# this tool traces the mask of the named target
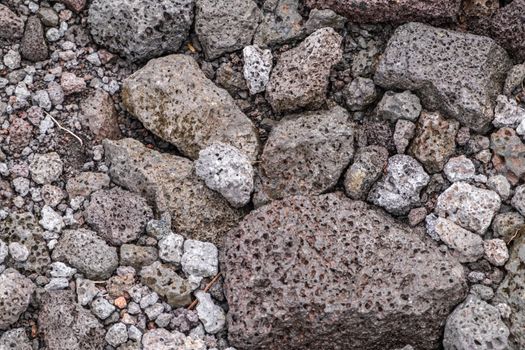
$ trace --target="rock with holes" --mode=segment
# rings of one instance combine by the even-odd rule
[[[161,296],[166,298],[167,302],[174,307],[181,307],[189,305],[191,302],[191,294],[192,290],[188,281],[178,275],[175,269],[170,265],[161,263],[157,261],[150,265],[143,267],[140,273],[142,283],[146,285]]]
[[[263,13],[261,22],[258,27],[254,39],[254,44],[266,47],[281,44],[292,41],[303,35],[303,25],[304,21],[299,11],[299,0],[278,0],[274,1],[265,1],[262,7]]]
[[[110,183],[110,179],[108,175],[104,173],[90,172],[82,172],[76,176],[68,178],[66,185],[66,191],[70,197],[83,196],[89,196],[93,192],[97,191],[103,188],[108,187]]]
[[[185,154],[191,158],[196,159],[200,150],[217,141],[232,145],[246,153],[250,160],[254,161],[257,155],[259,146],[257,133],[253,124],[237,106],[227,91],[218,87],[205,76],[194,59],[186,55],[172,55],[149,61],[147,65],[134,73],[124,81],[122,95],[124,105],[129,112],[143,123],[146,128],[165,140],[173,144]]]
[[[177,331],[169,332],[168,330],[161,328],[150,330],[143,335],[142,342],[143,350],[171,350],[175,349],[194,350],[206,350],[206,344],[203,339],[193,335],[186,336],[182,333]],[[226,350],[231,350],[231,348],[227,348]]]
[[[409,148],[409,153],[411,154],[422,163],[427,171],[431,173],[440,172],[450,156],[452,155],[455,149],[455,141],[456,135],[459,129],[459,123],[453,120],[448,120],[438,113],[423,112],[418,122],[416,129],[416,135]]]
[[[505,6],[499,9],[490,19],[489,30],[492,37],[501,45],[511,52],[518,60],[523,61],[525,58],[525,42],[522,40],[525,35],[525,26],[523,20],[523,15],[525,12],[525,0],[514,0]]]
[[[118,258],[116,248],[110,246],[94,232],[86,229],[78,229],[76,230],[67,230],[63,231],[58,243],[53,250],[52,257],[54,261],[63,261],[74,267],[80,272],[90,279],[108,279],[118,266]]]
[[[23,19],[19,17],[6,6],[0,3],[0,28],[3,28],[0,32],[0,38],[9,40],[18,39],[22,37],[24,29],[24,23]]]
[[[525,64],[519,64],[512,67],[509,71],[506,78],[503,90],[503,94],[507,96],[512,96],[516,91],[516,93],[521,90],[522,85],[525,80]]]
[[[117,141],[104,140],[106,159],[110,167],[109,174],[114,182],[126,188],[131,191],[145,196],[149,203],[153,202],[156,212],[171,215],[172,228],[178,233],[182,234],[189,238],[205,241],[210,241],[217,245],[222,245],[223,235],[241,219],[244,212],[238,209],[232,208],[220,194],[208,188],[203,181],[198,178],[195,172],[193,163],[188,159],[168,154],[163,154],[147,148],[138,141],[131,139],[125,139]]]
[[[374,185],[368,195],[368,201],[369,201],[383,208],[390,213],[397,215],[402,215],[406,214],[419,203],[421,190],[428,184],[430,177],[424,170],[422,166],[412,157],[405,155],[394,155],[388,159],[388,164],[386,169],[386,173],[381,180]]]
[[[418,349],[437,349],[445,319],[452,308],[464,298],[466,291],[465,278],[460,264],[443,256],[434,245],[428,244],[410,227],[397,221],[383,211],[359,201],[349,200],[339,192],[315,197],[295,196],[279,201],[275,201],[248,214],[238,227],[229,232],[224,251],[225,292],[229,307],[227,318],[230,345],[240,348],[261,349],[382,349],[402,347],[409,343]]]
[[[352,111],[357,111],[364,110],[367,106],[371,104],[376,100],[378,95],[376,87],[373,81],[368,78],[358,77],[351,82],[351,83],[347,85],[343,91],[343,95],[345,99],[348,109]]]
[[[32,350],[33,348],[24,328],[16,328],[5,332],[0,338],[0,349],[11,350]]]
[[[525,174],[525,145],[514,129],[505,127],[498,130],[490,135],[490,146],[496,156],[497,156],[501,159],[502,167],[499,171],[509,172],[518,177],[523,177]]]
[[[30,16],[27,21],[25,25],[24,34],[22,39],[20,43],[20,52],[23,58],[30,61],[34,62],[43,61],[48,58],[48,48],[44,36],[44,28],[40,20],[37,16]]]
[[[303,108],[315,109],[320,108],[325,101],[331,67],[340,61],[342,57],[342,51],[341,47],[342,37],[331,28],[323,28],[314,32],[296,47],[281,54],[276,65],[273,70],[267,88],[267,98],[273,109],[278,112],[288,112]]]
[[[0,330],[6,330],[11,325],[17,321],[22,313],[25,312],[30,302],[32,294],[35,289],[35,286],[31,280],[22,275],[16,269],[9,268],[0,275]]]
[[[487,190],[469,184],[465,182],[455,182],[441,194],[438,198],[435,210],[436,214],[441,217],[446,218],[466,229],[477,233],[481,235],[485,233],[491,223],[492,219],[499,209],[501,204],[501,200],[497,193],[491,190]]]
[[[272,129],[262,153],[260,166],[263,192],[271,198],[282,198],[288,195],[299,194],[319,194],[335,186],[342,173],[352,158],[354,150],[353,144],[355,128],[349,119],[348,113],[342,107],[335,107],[328,111],[311,112],[293,116],[282,121]]]
[[[504,350],[509,349],[509,330],[501,319],[497,308],[489,304],[473,295],[469,295],[465,301],[457,307],[454,311],[448,318],[446,323],[443,344],[445,350],[469,350],[473,349],[488,350]]]
[[[38,328],[42,335],[44,342],[48,349],[59,350],[99,350],[104,348],[105,344],[104,337],[105,331],[102,325],[89,310],[85,309],[76,302],[74,293],[70,291],[51,291],[43,296],[38,319]]]
[[[525,223],[525,218],[516,211],[511,211],[504,213],[500,213],[495,216],[492,223],[492,228],[494,236],[502,239],[508,243],[515,234]]]
[[[438,110],[456,119],[464,125],[478,131],[486,130],[492,121],[496,97],[501,91],[507,70],[511,67],[507,53],[490,38],[436,28],[421,23],[409,23],[399,27],[389,41],[386,49],[378,65],[374,79],[377,84],[388,89],[398,88],[411,90],[417,93],[424,108],[431,110]]]
[[[118,125],[117,114],[112,98],[108,93],[101,89],[96,89],[95,91],[90,93],[88,97],[82,101],[80,105],[81,109],[80,118],[83,125],[88,127],[91,132],[95,135],[96,139],[100,140],[105,138],[118,139],[121,135],[120,130]]]
[[[261,13],[256,3],[251,0],[196,0],[195,31],[204,50],[207,59],[212,60],[228,52],[233,52],[241,49],[250,44],[254,35],[261,18]]]
[[[188,34],[192,23],[194,11],[194,0],[119,0],[115,1],[93,0],[90,5],[87,19],[91,34],[95,42],[123,56],[131,61],[142,61],[178,50]]]
[[[509,255],[506,243],[501,239],[490,239],[484,241],[485,258],[492,264],[496,266],[502,266],[506,263],[509,258]]]
[[[419,98],[409,90],[399,93],[388,91],[384,94],[377,106],[377,115],[385,119],[395,122],[401,119],[415,122],[420,115],[422,107]]]
[[[91,200],[85,211],[86,222],[105,239],[113,245],[121,245],[135,240],[144,232],[147,222],[153,218],[153,212],[143,197],[118,187],[107,190],[99,190],[91,195]]]
[[[519,106],[516,100],[500,94],[497,98],[497,103],[494,112],[494,119],[491,123],[497,128],[507,127],[515,129],[521,123],[525,120],[525,109]]]
[[[353,199],[365,199],[372,185],[379,179],[383,172],[383,169],[386,167],[388,158],[388,152],[385,147],[371,145],[373,146],[362,147],[357,152],[353,162],[345,174],[344,183],[345,190],[348,196]]]
[[[268,82],[270,77],[270,73],[273,65],[273,57],[270,49],[266,49],[264,50],[255,45],[251,45],[244,47],[243,52],[244,65],[243,68],[243,74],[251,95],[265,91]]]
[[[61,176],[63,169],[63,163],[59,155],[55,152],[52,152],[44,154],[35,154],[34,158],[30,164],[29,168],[31,175],[32,180],[38,184],[46,184],[51,183],[57,180]]]

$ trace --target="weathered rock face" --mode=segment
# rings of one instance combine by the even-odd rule
[[[22,275],[16,269],[6,269],[0,276],[0,330],[4,330],[17,321],[22,313],[26,310],[30,302],[32,294],[35,289],[35,286],[31,280]]]
[[[172,226],[175,231],[195,239],[212,242],[221,246],[224,233],[236,225],[243,215],[243,211],[232,208],[222,196],[207,187],[203,181],[199,179],[195,173],[193,163],[188,159],[158,152],[147,148],[139,142],[132,139],[125,139],[117,141],[104,140],[106,158],[110,166],[109,174],[114,182],[136,193],[143,195],[155,208],[160,213],[171,213]]]
[[[0,26],[2,29],[0,32],[0,38],[10,40],[14,39],[18,39],[22,37],[24,29],[24,24],[23,20],[14,13],[6,6],[0,4]]]
[[[17,350],[32,350],[33,348],[27,336],[24,328],[17,328],[5,332],[0,338],[0,349]]]
[[[419,21],[444,22],[455,21],[459,15],[461,0],[429,0],[425,1],[403,0],[398,1],[378,0],[371,1],[367,0],[307,0],[306,2],[309,7],[327,9],[331,9],[345,16],[352,22],[372,23],[383,22],[396,22]]]
[[[88,22],[92,36],[95,42],[119,54],[132,61],[140,61],[178,50],[188,34],[192,23],[193,17],[194,0],[120,0],[116,1],[94,0],[89,7]]]
[[[497,42],[508,50],[520,60],[525,59],[525,43],[523,39],[525,35],[525,25],[523,21],[523,15],[525,12],[525,0],[515,0],[506,6],[498,10],[490,20],[490,34]]]
[[[117,118],[117,113],[110,95],[103,90],[97,89],[87,98],[81,102],[81,122],[88,127],[98,140],[106,138],[115,139],[119,138],[120,134]]]
[[[378,65],[374,79],[377,84],[390,89],[395,88],[412,90],[418,94],[424,107],[430,110],[439,110],[456,119],[464,125],[478,131],[486,130],[492,120],[496,96],[501,92],[506,73],[510,66],[510,61],[504,49],[499,46],[490,38],[441,29],[418,23],[409,23],[398,28],[390,39],[387,47]]]
[[[491,142],[491,148],[496,156],[498,156],[502,158],[501,166],[499,170],[503,172],[510,172],[519,178],[525,175],[525,145],[514,129],[505,127],[498,130],[490,136]]]
[[[280,57],[272,72],[267,88],[267,98],[273,109],[278,112],[288,112],[302,108],[316,109],[321,107],[325,100],[329,81],[328,80],[331,67],[342,59],[341,40],[341,36],[331,28],[322,28],[313,33],[295,48],[285,52]]]
[[[264,192],[271,198],[282,198],[288,195],[303,194],[319,194],[335,185],[352,158],[354,150],[353,142],[354,138],[354,128],[349,119],[348,113],[342,107],[336,107],[329,111],[312,112],[294,116],[282,121],[272,130],[262,153],[260,166]]]
[[[232,52],[243,48],[251,43],[261,17],[261,13],[256,3],[251,0],[196,0],[195,30],[203,47],[207,59],[212,60],[228,52]]]
[[[466,287],[462,267],[453,260],[448,260],[432,246],[427,244],[409,227],[398,222],[383,212],[358,201],[352,201],[339,194],[330,194],[317,197],[297,196],[274,202],[252,212],[234,229],[229,232],[224,251],[225,292],[229,304],[228,323],[229,337],[232,345],[239,348],[262,349],[378,349],[402,347],[409,343],[419,349],[436,349],[444,322],[450,310],[465,297]]]
[[[142,282],[160,295],[166,298],[169,304],[174,307],[180,307],[189,305],[191,302],[191,288],[189,282],[178,275],[176,271],[169,265],[164,265],[157,261],[151,265],[142,268],[140,273]]]
[[[171,55],[150,61],[147,65],[133,74],[124,81],[122,94],[123,102],[127,110],[142,122],[144,126],[160,137],[176,146],[185,154],[194,159],[198,157],[198,152],[215,141],[221,142],[232,145],[245,152],[253,162],[256,158],[259,146],[257,133],[252,123],[236,105],[232,97],[224,90],[218,87],[204,75],[192,57],[185,55]]]
[[[48,56],[48,48],[44,36],[44,30],[43,26],[41,22],[37,16],[31,16],[27,21],[25,28],[23,37],[21,43],[20,52],[23,58],[34,62],[46,60]]]
[[[348,169],[345,175],[344,184],[345,189],[348,196],[353,199],[365,199],[372,185],[378,180],[387,164],[388,156],[388,152],[386,148],[379,146],[368,146],[359,149],[352,164]]]
[[[299,0],[278,0],[269,2],[265,1],[262,7],[263,13],[262,20],[257,29],[254,39],[254,44],[264,46],[271,46],[291,41],[298,38],[302,34],[303,26],[303,19],[299,11]]]
[[[44,341],[48,349],[59,350],[99,350],[104,348],[105,343],[104,339],[105,331],[102,325],[89,310],[85,309],[76,302],[74,293],[67,291],[53,291],[48,294],[44,295],[38,319],[38,327],[43,336]]]

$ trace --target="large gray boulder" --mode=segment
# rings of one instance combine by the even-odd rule
[[[492,120],[496,96],[500,94],[507,71],[512,67],[506,51],[489,38],[437,28],[418,23],[409,23],[399,27],[389,41],[386,49],[378,65],[374,79],[377,84],[387,89],[408,89],[416,92],[420,98],[423,106],[430,110],[439,110],[456,119],[464,125],[478,131],[483,131],[488,128]]]
[[[232,208],[227,201],[218,193],[208,188],[203,180],[196,175],[193,162],[185,158],[167,154],[163,154],[147,148],[138,141],[131,139],[125,139],[117,141],[104,140],[104,145],[106,157],[110,167],[109,173],[113,181],[133,192],[142,194],[161,215],[165,213],[170,215],[173,229],[189,238],[212,242],[221,246],[224,233],[236,225],[243,215],[242,210]]]
[[[291,116],[274,127],[268,138],[263,151],[260,165],[263,189],[266,195],[275,199],[297,194],[320,194],[334,186],[351,160],[354,152],[353,144],[355,131],[347,112],[342,107],[335,107],[331,110],[327,111],[312,112]]]
[[[123,56],[130,61],[140,61],[178,50],[189,33],[193,18],[194,0],[118,0],[114,1],[98,0],[93,0],[89,8],[88,17],[88,23],[93,40],[98,44],[111,50]]]
[[[437,349],[444,322],[453,307],[463,300],[466,292],[466,284],[462,266],[454,259],[449,260],[434,246],[408,226],[397,221],[387,214],[362,202],[349,200],[339,192],[315,197],[296,196],[273,202],[252,212],[234,229],[229,232],[224,248],[223,267],[225,278],[225,291],[229,307],[227,318],[230,343],[235,347],[245,349],[358,349],[379,350],[400,348],[409,343],[417,349]]]
[[[30,302],[32,294],[35,289],[35,286],[31,280],[20,274],[17,270],[9,268],[0,275],[0,330],[4,330],[17,321],[22,313],[25,312]]]
[[[218,87],[205,76],[194,59],[186,55],[171,55],[151,61],[124,81],[122,95],[124,105],[129,112],[143,123],[145,127],[166,141],[171,143],[186,155],[193,159],[198,158],[198,151],[217,141],[232,145],[245,152],[253,162],[257,155],[259,146],[257,133],[253,124],[237,106],[227,91]]]

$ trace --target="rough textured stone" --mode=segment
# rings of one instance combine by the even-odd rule
[[[202,277],[210,277],[215,276],[218,272],[218,249],[211,243],[192,240],[186,240],[184,243],[184,253],[181,260],[182,269],[187,276]]]
[[[254,183],[253,179],[254,175],[254,170],[249,159],[243,152],[232,146],[221,143],[214,143],[199,152],[199,157],[195,162],[195,170],[197,175],[203,180],[209,188],[218,192],[234,207],[241,207],[249,203],[253,191]]]
[[[511,191],[511,186],[509,182],[505,176],[501,175],[494,175],[490,177],[489,178],[487,182],[487,187],[492,190],[498,193],[502,199],[502,200],[506,200],[509,198]]]
[[[252,161],[256,158],[258,151],[258,137],[253,124],[239,109],[230,95],[224,90],[218,87],[206,77],[192,57],[185,55],[172,55],[152,60],[144,67],[133,74],[124,81],[122,94],[123,102],[128,111],[142,122],[144,126],[160,137],[176,146],[185,154],[194,159],[198,157],[198,151],[217,141],[232,145],[245,152]]]
[[[503,94],[507,96],[512,96],[516,89],[521,89],[523,83],[525,79],[525,64],[519,64],[512,67],[508,73],[505,82],[503,90]]]
[[[497,42],[508,50],[519,60],[525,60],[525,42],[522,40],[525,35],[525,25],[523,21],[523,13],[525,13],[525,0],[514,0],[507,5],[501,8],[491,17],[489,30],[491,35]]]
[[[490,146],[494,153],[496,155],[502,158],[502,166],[499,172],[510,172],[519,178],[525,176],[525,146],[518,135],[517,135],[515,130],[506,127],[498,130],[490,136]]]
[[[44,36],[44,31],[43,26],[37,16],[31,16],[27,21],[25,28],[23,37],[21,43],[20,52],[23,58],[34,62],[47,60],[48,56],[48,50],[46,42]]]
[[[191,292],[192,290],[188,281],[179,276],[174,268],[169,265],[164,265],[157,261],[151,265],[144,267],[140,272],[141,279],[142,283],[146,285],[161,296],[166,298],[167,302],[174,307],[183,307],[189,305],[191,302]]]
[[[30,164],[29,168],[31,175],[32,180],[39,184],[44,184],[51,183],[55,181],[59,178],[62,173],[63,169],[63,163],[59,155],[55,151],[50,153],[42,154],[36,154]]]
[[[43,336],[44,342],[48,349],[59,350],[98,350],[103,349],[105,345],[104,338],[105,331],[103,327],[95,317],[87,310],[77,304],[73,293],[69,291],[53,291],[44,295],[38,319],[38,327]]]
[[[162,261],[176,264],[180,264],[183,254],[184,236],[172,233],[169,233],[158,242],[159,252],[159,256]]]
[[[113,139],[118,139],[121,133],[118,124],[117,115],[112,98],[108,93],[101,89],[97,89],[81,102],[81,121],[95,136],[99,140],[106,138]]]
[[[224,329],[226,322],[226,316],[223,309],[219,306],[214,304],[210,294],[200,291],[199,291],[194,294],[199,302],[197,305],[196,310],[201,321],[207,333],[211,334],[215,334]]]
[[[520,229],[525,223],[525,218],[517,212],[513,211],[510,212],[497,214],[494,218],[492,225],[492,229],[495,237],[501,238],[507,242],[515,235],[516,231]]]
[[[507,247],[504,241],[500,239],[492,239],[484,241],[485,256],[487,260],[492,264],[496,266],[502,266],[508,261],[509,255]]]
[[[41,219],[38,223],[46,230],[51,231],[59,233],[65,226],[65,224],[61,215],[55,211],[49,206],[45,205],[42,209],[40,215],[41,213]]]
[[[70,9],[78,13],[82,11],[85,7],[86,3],[87,0],[59,0]]]
[[[464,298],[466,289],[462,267],[453,260],[447,260],[435,247],[424,242],[415,231],[381,211],[358,201],[354,202],[337,193],[313,197],[296,196],[273,202],[250,213],[239,225],[229,233],[224,252],[225,291],[229,306],[227,318],[230,344],[239,348],[262,349],[381,349],[401,347],[410,344],[419,349],[437,349],[444,320],[454,306]]]
[[[435,211],[437,215],[452,221],[462,227],[466,229],[483,235],[491,223],[492,219],[499,209],[501,204],[501,198],[493,191],[479,188],[464,182],[455,182],[441,194],[438,198]]]
[[[24,28],[24,21],[14,13],[6,6],[0,3],[0,28],[3,28],[0,32],[0,38],[10,40],[19,39],[23,36]]]
[[[343,91],[343,96],[345,100],[347,107],[352,111],[357,111],[365,109],[369,105],[371,104],[377,99],[378,95],[374,81],[368,78],[358,77],[351,82],[351,83],[347,85]]]
[[[343,29],[347,20],[345,17],[339,15],[335,12],[331,10],[327,9],[323,10],[319,10],[314,8],[310,11],[308,19],[304,26],[303,31],[308,35],[317,30],[326,27],[331,27],[337,30]]]
[[[109,174],[114,182],[134,192],[143,195],[149,202],[153,203],[157,212],[171,214],[172,226],[175,231],[191,238],[206,241],[211,241],[217,245],[222,245],[222,240],[224,233],[234,226],[241,219],[243,212],[230,207],[227,201],[219,194],[207,188],[204,182],[195,175],[192,162],[187,159],[167,154],[162,154],[144,147],[141,143],[132,139],[125,139],[117,141],[104,140],[106,158],[110,166]]]
[[[136,245],[128,244],[123,244],[120,248],[120,265],[125,266],[131,266],[137,269],[139,269],[144,266],[148,266],[157,260],[159,255],[157,249],[154,247]]]
[[[506,73],[510,66],[510,62],[506,52],[490,38],[440,29],[418,23],[409,23],[398,28],[392,37],[378,65],[374,79],[376,83],[388,89],[399,88],[412,90],[417,93],[423,106],[429,110],[439,110],[446,114],[455,118],[463,124],[477,131],[487,129],[493,117],[495,97],[501,92]]]
[[[278,112],[287,112],[303,108],[317,109],[325,102],[331,67],[342,59],[341,38],[332,28],[322,28],[309,36],[295,48],[281,54],[276,65],[273,70],[267,88],[267,98],[273,109]]]
[[[366,199],[369,191],[373,184],[378,180],[387,164],[388,156],[388,152],[384,147],[378,146],[369,146],[358,149],[352,164],[348,169],[345,175],[344,182],[344,187],[347,195],[353,199]]]
[[[165,329],[157,329],[151,330],[145,333],[142,339],[143,350],[171,350],[175,349],[192,350],[206,350],[206,345],[204,340],[191,336],[186,337],[184,334],[177,331],[170,332]],[[224,350],[230,350],[233,348],[228,348]]]
[[[17,270],[9,268],[0,275],[0,330],[6,330],[11,325],[17,321],[22,313],[25,312],[30,302],[32,294],[35,289],[35,286],[31,280],[20,274]]]
[[[105,239],[114,245],[119,245],[136,240],[144,231],[146,225],[153,217],[153,211],[148,205],[146,200],[141,196],[117,187],[108,190],[99,190],[91,195],[91,200],[85,211],[86,222]]]
[[[400,215],[407,214],[411,208],[417,205],[420,200],[420,192],[428,183],[430,178],[421,165],[416,160],[409,156],[405,155],[396,155],[389,158],[386,173],[381,180],[374,185],[368,195],[368,201],[369,201],[383,208],[393,214]]]
[[[406,149],[415,135],[416,125],[412,122],[407,120],[399,119],[396,123],[394,132],[393,136],[393,140],[398,154],[402,154],[405,153]]]
[[[105,279],[109,278],[118,265],[118,256],[115,248],[107,245],[105,241],[98,237],[95,232],[84,229],[68,230],[63,231],[58,243],[54,249],[52,255],[54,261],[63,261],[74,267],[88,278],[93,279]]]
[[[448,159],[453,153],[455,149],[455,138],[459,128],[459,123],[455,121],[446,119],[438,113],[423,112],[417,125],[416,131],[416,135],[410,146],[409,151],[412,155],[422,163],[427,171],[431,173],[440,172]]]
[[[442,22],[455,21],[460,11],[460,0],[446,0],[442,1],[436,0],[423,1],[403,0],[399,1],[377,0],[372,1],[364,0],[306,0],[308,6],[317,8],[330,9],[345,16],[352,22],[374,23],[381,22],[395,22],[400,23],[410,21],[420,21],[425,22],[429,21]]]
[[[65,95],[69,95],[77,93],[84,91],[86,87],[86,83],[84,79],[71,72],[64,72],[61,76],[60,84]]]
[[[446,323],[443,344],[445,350],[469,350],[473,349],[488,350],[490,349],[499,350],[509,349],[508,338],[509,334],[509,330],[500,317],[498,309],[473,295],[469,295],[465,301],[457,307],[454,311],[448,318]]]
[[[277,0],[275,1],[265,1],[262,7],[263,11],[263,15],[262,20],[257,29],[254,39],[254,44],[261,46],[272,46],[292,41],[302,35],[303,18],[299,12],[299,0]]]
[[[105,173],[85,172],[81,172],[78,176],[69,178],[66,184],[66,190],[70,197],[83,196],[88,196],[92,193],[99,190],[109,186],[110,180],[109,176]]]
[[[27,336],[24,328],[16,328],[5,332],[0,338],[0,349],[11,350],[34,350]]]
[[[497,103],[494,112],[494,119],[492,123],[496,128],[509,127],[515,129],[521,122],[525,120],[525,109],[519,106],[516,100],[500,94],[497,98]]]
[[[475,174],[475,167],[472,161],[463,155],[451,158],[450,158],[444,167],[444,173],[448,180],[452,182],[461,181],[465,181],[469,180],[473,178]]]
[[[512,198],[511,203],[513,207],[519,211],[521,215],[525,215],[525,185],[521,185],[517,187],[516,187],[514,195]]]
[[[254,35],[261,18],[261,13],[256,3],[251,0],[196,0],[195,30],[203,47],[207,59],[212,60],[220,56],[225,53],[239,50],[250,44]]]
[[[270,74],[273,64],[273,58],[271,50],[268,49],[264,50],[255,45],[244,46],[243,53],[244,62],[243,73],[251,95],[265,91],[270,78]]]
[[[128,339],[128,335],[127,328],[125,324],[121,322],[120,322],[113,324],[108,330],[105,337],[105,338],[108,343],[114,347],[118,347],[121,344],[125,343]]]
[[[108,2],[104,0],[93,0],[89,8],[88,22],[92,36],[95,42],[123,56],[132,61],[140,61],[178,50],[188,35],[193,20],[194,0],[121,0]]]
[[[342,107],[335,107],[328,111],[310,112],[292,116],[282,121],[272,129],[263,151],[260,166],[264,192],[271,198],[281,198],[290,194],[319,194],[335,186],[342,173],[349,163],[353,155],[354,125],[350,122],[348,113]]]
[[[376,112],[378,116],[391,121],[394,122],[400,119],[403,119],[415,122],[419,116],[422,109],[420,101],[418,97],[408,90],[401,93],[396,93],[392,91],[387,91],[383,96],[379,103],[378,103]]]

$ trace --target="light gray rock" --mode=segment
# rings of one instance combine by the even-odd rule
[[[64,278],[51,278],[48,283],[44,286],[45,291],[61,290],[66,289],[69,287],[69,283],[68,279]]]
[[[303,32],[308,35],[317,30],[326,27],[331,27],[338,30],[343,29],[345,24],[348,20],[344,17],[339,15],[335,12],[329,9],[324,9],[320,10],[315,8],[310,11],[308,19],[305,24],[303,28]]]
[[[397,215],[402,215],[407,214],[409,210],[417,205],[420,200],[420,191],[428,184],[430,177],[424,170],[422,166],[412,157],[405,155],[395,155],[389,158],[386,173],[381,180],[374,185],[368,195],[368,201],[369,201],[383,208],[390,213]]]
[[[243,74],[251,95],[265,91],[270,78],[270,74],[273,64],[273,57],[270,49],[262,49],[255,45],[251,45],[244,47],[243,52],[244,65],[243,68]]]
[[[50,206],[46,205],[42,208],[41,215],[41,219],[39,223],[44,229],[55,232],[60,233],[65,226],[64,220],[61,215],[54,210]]]
[[[186,240],[184,243],[184,253],[181,260],[182,270],[188,275],[196,277],[210,277],[215,276],[218,272],[218,250],[216,246],[210,243],[193,240]]]
[[[435,211],[437,215],[452,221],[467,230],[475,232],[481,235],[485,233],[491,223],[492,219],[499,209],[502,201],[496,192],[476,187],[464,182],[455,182],[441,194],[439,195],[436,206]]]
[[[196,350],[206,350],[206,345],[204,340],[190,336],[186,337],[184,334],[177,331],[170,332],[166,329],[158,328],[160,329],[151,330],[145,333],[142,339],[143,350],[169,350],[181,348],[181,349]]]
[[[9,254],[12,259],[18,262],[23,262],[27,260],[29,256],[30,253],[26,246],[18,242],[13,242],[8,245]]]
[[[485,258],[492,264],[496,266],[502,266],[506,263],[509,258],[509,254],[506,243],[501,239],[490,239],[484,241]]]
[[[8,246],[4,241],[0,239],[0,265],[3,264],[4,261],[7,257],[9,252],[8,250]]]
[[[32,350],[33,348],[24,328],[16,328],[6,331],[0,338],[0,349],[11,350]]]
[[[500,128],[504,127],[517,128],[525,119],[525,109],[519,106],[516,100],[512,97],[510,98],[504,95],[498,95],[497,100],[496,106],[494,112],[494,118],[492,123],[495,127]]]
[[[386,167],[388,158],[388,152],[386,148],[372,145],[370,146],[359,148],[353,161],[353,162],[346,172],[344,180],[344,187],[347,195],[353,199],[366,199],[369,191],[372,186],[381,176],[385,167]]]
[[[506,200],[510,197],[511,191],[511,186],[509,182],[505,176],[501,175],[492,175],[494,176],[490,176],[487,182],[487,187],[492,190],[498,193],[502,199],[502,200]]]
[[[116,309],[117,308],[104,298],[102,297],[98,297],[91,302],[91,312],[101,320],[104,320],[108,318]]]
[[[85,306],[89,304],[100,292],[100,291],[96,286],[95,282],[90,280],[78,278],[76,280],[76,290],[78,302],[80,305]]]
[[[199,302],[196,307],[199,319],[202,323],[207,333],[211,334],[215,334],[219,332],[225,328],[226,322],[226,316],[224,310],[219,306],[214,304],[210,294],[200,291],[195,292],[195,296]]]
[[[195,169],[196,173],[206,184],[209,188],[218,192],[234,207],[241,207],[249,203],[254,186],[254,170],[248,157],[238,149],[232,146],[221,143],[214,143],[199,152],[199,157],[195,162]]]
[[[63,169],[63,163],[59,155],[55,151],[50,153],[42,154],[35,154],[34,159],[30,162],[29,168],[31,175],[32,180],[39,184],[44,184],[51,183],[55,181],[61,176]]]
[[[416,126],[413,122],[403,119],[399,119],[396,123],[393,138],[397,153],[400,154],[404,154],[408,146],[415,135]]]
[[[509,71],[506,78],[503,90],[504,95],[509,96],[513,95],[514,89],[521,88],[522,84],[525,79],[525,64],[519,64],[512,67]]]
[[[61,262],[52,262],[54,263],[50,264],[51,269],[49,273],[50,273],[51,277],[62,278],[72,278],[73,276],[77,271],[76,269],[72,268]]]
[[[476,284],[471,286],[470,293],[475,295],[481,299],[486,301],[491,300],[494,296],[495,293],[491,287],[480,284]]]
[[[180,264],[183,254],[184,237],[181,235],[173,233],[169,233],[158,242],[159,252],[159,258],[163,261],[169,263]]]
[[[510,69],[510,60],[505,50],[499,46],[490,38],[436,28],[421,23],[408,23],[397,28],[379,62],[374,79],[377,84],[388,89],[399,88],[412,90],[418,94],[424,107],[429,110],[439,110],[475,130],[480,131],[486,130],[492,120],[496,96],[500,93],[507,70]]]
[[[290,112],[301,108],[318,109],[325,103],[331,67],[340,61],[342,57],[342,51],[341,47],[342,37],[331,28],[323,28],[313,33],[296,47],[281,54],[276,65],[273,70],[266,89],[268,101],[276,112]]]
[[[62,188],[53,185],[47,184],[43,186],[42,186],[40,194],[45,204],[53,208],[54,208],[60,204],[65,197],[66,195]]]
[[[173,307],[183,307],[189,305],[191,302],[191,294],[192,290],[187,280],[179,276],[174,268],[168,265],[164,265],[157,261],[151,265],[144,267],[140,272],[141,282],[146,285],[161,296],[166,298],[168,303]]]
[[[109,2],[102,0],[93,0],[90,5],[87,19],[91,34],[96,43],[122,55],[132,61],[140,61],[163,55],[178,50],[187,36],[191,27],[194,13],[194,0],[122,0]]]
[[[250,44],[261,19],[261,13],[256,3],[251,0],[196,0],[195,30],[202,45],[207,59],[212,60],[220,56],[225,53],[237,51]]]
[[[500,317],[498,310],[493,306],[480,299],[473,295],[469,295],[465,301],[457,307],[454,311],[448,318],[446,323],[443,344],[445,350],[462,350],[481,349],[485,350],[494,349],[509,349],[509,330]]]
[[[468,158],[463,155],[459,155],[461,156],[450,158],[445,165],[443,170],[448,180],[452,182],[461,181],[466,181],[470,180],[474,177],[475,173],[475,167],[472,161]]]
[[[508,242],[515,234],[525,223],[525,218],[517,212],[513,211],[504,213],[500,213],[495,216],[492,225],[492,229],[495,237],[500,238]]]
[[[299,0],[277,0],[273,1],[265,1],[262,7],[263,11],[262,20],[257,29],[254,39],[254,44],[264,47],[277,45],[292,41],[302,35],[303,23],[303,19],[299,12]]]
[[[108,343],[114,347],[118,347],[121,344],[125,343],[128,339],[128,333],[127,328],[125,324],[121,322],[116,322],[118,323],[113,324],[108,330],[106,334],[105,339]]]
[[[3,59],[4,65],[8,67],[8,68],[12,70],[16,69],[20,67],[21,59],[20,53],[18,51],[10,50],[4,55]]]
[[[511,200],[511,203],[514,208],[518,210],[520,214],[525,216],[525,185],[521,185],[517,187],[516,186],[514,195]]]
[[[343,91],[343,96],[345,100],[347,107],[352,111],[359,111],[364,109],[371,104],[377,99],[378,95],[374,81],[368,78],[356,77],[351,83],[347,85]]]
[[[8,268],[0,274],[0,330],[6,330],[11,325],[17,321],[22,313],[25,312],[30,302],[33,291],[35,290],[35,286],[31,280],[20,274],[16,269]]]
[[[252,123],[237,106],[228,92],[218,87],[204,75],[193,58],[186,55],[172,55],[153,60],[130,76],[124,81],[122,95],[124,105],[129,112],[143,123],[145,127],[163,139],[175,145],[182,152],[193,159],[197,158],[200,150],[217,141],[232,145],[243,151],[253,162],[257,156],[259,145],[257,133]]]
[[[401,119],[408,120],[414,122],[418,119],[422,109],[420,101],[418,97],[410,91],[407,90],[401,93],[397,93],[392,91],[387,91],[383,96],[379,103],[378,103],[376,112],[378,116],[393,122],[397,121]]]

